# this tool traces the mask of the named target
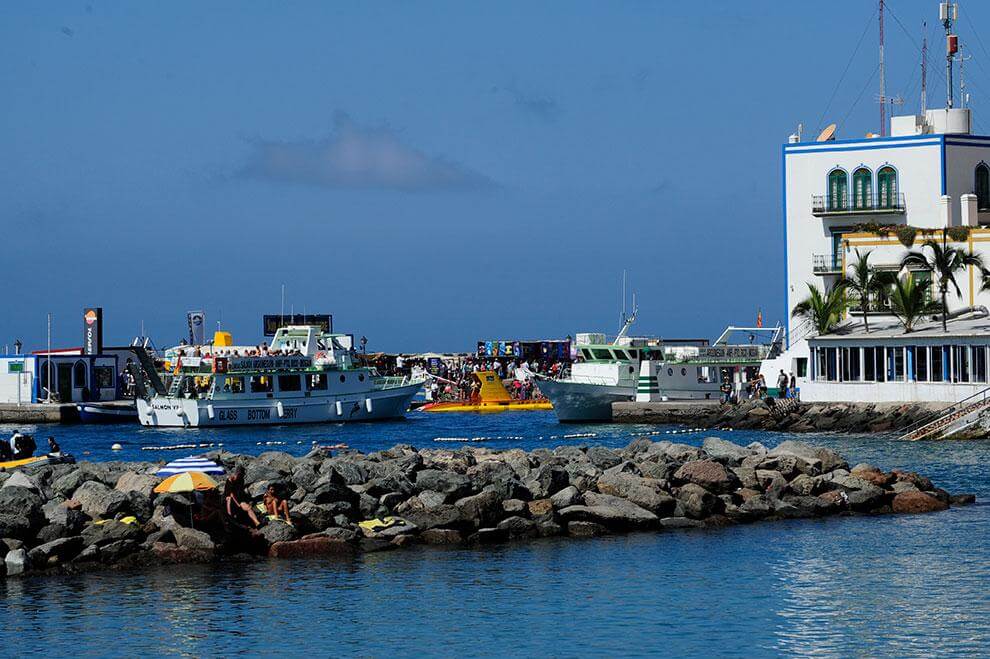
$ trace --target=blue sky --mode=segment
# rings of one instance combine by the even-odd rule
[[[731,2],[369,3],[292,2],[134,3],[91,1],[56,3],[9,2],[0,7],[0,85],[4,91],[0,132],[0,208],[4,238],[4,314],[0,315],[0,347],[20,337],[31,348],[43,347],[46,312],[54,312],[56,345],[79,345],[82,307],[103,305],[108,343],[127,341],[144,324],[159,344],[171,344],[184,334],[185,311],[202,308],[244,342],[260,341],[260,315],[279,311],[281,283],[286,284],[286,310],[334,313],[337,329],[369,336],[369,350],[468,350],[478,338],[559,337],[579,331],[616,331],[622,269],[640,300],[640,333],[716,337],[726,324],[753,323],[759,307],[770,324],[782,316],[783,235],[781,230],[780,145],[801,121],[809,134],[823,122],[840,121],[840,136],[853,137],[877,128],[875,3],[863,0],[828,3]],[[944,100],[936,2],[895,0],[888,18],[888,91],[905,94],[904,112],[917,110],[921,21],[933,36],[930,106]],[[975,59],[967,65],[978,129],[990,122],[979,114],[983,88],[990,94],[990,31],[990,8],[963,2],[959,33]]]

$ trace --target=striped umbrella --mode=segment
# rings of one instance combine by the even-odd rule
[[[217,463],[202,456],[191,456],[170,462],[156,472],[156,475],[163,477],[186,472],[194,471],[208,474],[221,475],[225,473],[225,469]]]
[[[207,475],[203,473],[195,471],[188,471],[176,474],[167,478],[154,488],[154,492],[159,493],[173,493],[211,490],[217,487],[217,483]]]

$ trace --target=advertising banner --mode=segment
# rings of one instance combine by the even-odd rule
[[[103,345],[102,329],[103,315],[101,307],[95,307],[84,309],[84,327],[83,354],[92,355],[102,353]]]
[[[189,330],[189,340],[191,345],[203,345],[205,342],[205,312],[201,311],[189,311],[187,314],[187,323]]]

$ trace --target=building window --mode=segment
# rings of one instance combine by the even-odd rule
[[[872,208],[872,174],[870,170],[864,167],[856,170],[853,174],[853,202],[855,210],[866,210]]]
[[[808,362],[808,358],[796,358],[796,377],[801,378],[807,377]]]
[[[953,346],[953,359],[952,382],[970,382],[969,361],[969,351],[968,346]]]
[[[94,373],[95,389],[110,389],[115,387],[115,378],[114,373],[115,369],[111,366],[96,366],[94,369]]]
[[[904,351],[904,347],[887,348],[888,358],[888,381],[903,381],[905,373]]]
[[[914,346],[913,379],[920,382],[924,382],[928,381],[928,360],[929,348],[926,346]]]
[[[826,360],[826,380],[832,382],[838,381],[837,356],[837,348],[825,348]]]
[[[975,193],[977,197],[979,210],[990,210],[990,168],[986,164],[981,162],[976,168],[975,173]]]
[[[897,178],[896,171],[891,167],[887,166],[880,169],[877,174],[878,190],[878,208],[893,208],[896,206],[897,184]]]
[[[930,349],[931,366],[930,371],[930,381],[935,382],[942,382],[944,378],[944,355],[942,346],[932,346]]]
[[[835,169],[830,172],[828,176],[828,209],[831,211],[844,210],[848,208],[848,177],[846,172],[840,169]]]
[[[971,346],[972,354],[971,364],[972,382],[987,383],[986,354],[986,346],[983,345]]]
[[[86,375],[86,363],[82,360],[77,360],[73,366],[73,386],[76,388],[82,388],[87,386]]]

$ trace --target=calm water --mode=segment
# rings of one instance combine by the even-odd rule
[[[290,561],[64,577],[34,577],[0,582],[0,619],[5,627],[4,654],[103,655],[355,654],[381,656],[436,655],[643,655],[988,656],[990,645],[990,506],[981,504],[934,515],[781,522],[712,531],[645,534],[586,540],[553,540],[483,549],[416,549],[342,560]],[[278,449],[301,454],[313,443],[345,442],[366,452],[401,442],[432,447],[436,437],[498,437],[480,445],[530,448],[568,443],[623,445],[634,435],[671,428],[615,426],[558,426],[549,413],[485,416],[416,414],[400,423],[251,430],[164,432],[133,428],[53,427],[64,449],[96,459],[173,459],[192,451],[141,452],[140,446],[223,441],[224,449],[245,452]],[[952,492],[974,492],[990,501],[989,442],[900,443],[880,436],[803,436],[838,449],[851,460],[919,470]],[[758,440],[772,446],[789,435],[725,431],[717,434],[741,443]],[[710,433],[683,433],[676,440],[694,444]],[[596,436],[564,439],[560,435],[588,432]],[[125,445],[122,452],[108,450],[115,441]]]

